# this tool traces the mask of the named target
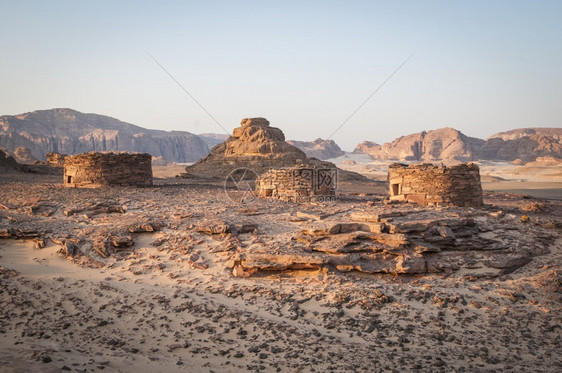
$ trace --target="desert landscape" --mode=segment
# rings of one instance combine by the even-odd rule
[[[22,166],[4,154],[0,179],[0,257],[1,273],[0,366],[5,372],[112,371],[304,372],[349,371],[558,371],[561,367],[562,238],[560,161],[543,157],[525,164],[486,162],[462,168],[450,191],[438,192],[449,181],[430,176],[428,181],[413,179],[412,189],[427,181],[433,194],[446,193],[428,204],[388,199],[391,162],[374,159],[367,155],[347,153],[328,162],[311,158],[284,141],[283,133],[263,118],[249,118],[203,160],[187,167],[175,164],[149,166],[127,153],[88,153],[76,158],[49,155],[47,161]],[[317,169],[340,173],[319,195],[280,186],[308,169],[316,175]],[[251,180],[238,179],[229,184],[228,171],[239,166],[257,170],[257,176],[273,166],[285,172],[265,173],[255,192]],[[424,166],[420,169],[441,174],[458,167]],[[459,184],[465,187],[448,205],[447,193],[454,193]],[[403,165],[400,173],[421,170]],[[464,172],[477,173],[473,183]],[[265,194],[271,184],[275,193]]]
[[[109,372],[121,373],[184,372],[204,373],[495,372],[562,373],[562,30],[560,1],[281,1],[27,1],[2,2],[0,110],[0,373]]]

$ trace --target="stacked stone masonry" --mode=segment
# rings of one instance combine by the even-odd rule
[[[294,167],[275,169],[270,170],[261,175],[256,181],[256,192],[259,197],[276,198],[288,201],[300,201],[314,199],[323,199],[328,196],[335,196],[337,181],[337,169],[317,167],[310,165],[299,165]]]
[[[92,152],[75,155],[66,156],[64,163],[64,185],[70,187],[93,188],[107,186],[151,186],[153,182],[152,179],[152,155],[144,153],[137,154],[123,153],[107,153]]]
[[[389,192],[389,200],[394,201],[406,201],[425,205],[472,207],[479,207],[483,205],[483,197],[479,169],[477,165],[470,163],[447,167],[442,165],[438,166],[430,164],[406,165],[396,163],[389,166],[388,176]]]
[[[55,167],[63,167],[64,165],[65,159],[67,156],[66,154],[62,154],[54,152],[50,152],[45,154],[46,162],[49,165]]]

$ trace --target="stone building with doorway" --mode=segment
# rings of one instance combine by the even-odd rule
[[[447,167],[443,165],[423,164],[407,165],[396,163],[389,166],[388,173],[389,201],[404,201],[416,203],[422,205],[471,207],[482,207],[483,199],[479,168],[475,163],[463,164]]]
[[[106,186],[149,186],[153,185],[152,162],[152,155],[145,153],[133,153],[92,152],[75,155],[69,155],[64,160],[64,185],[68,187],[91,188],[96,188]]]
[[[337,183],[337,168],[333,167],[324,167],[307,164],[300,164],[292,167],[272,169],[262,174],[256,181],[256,194],[261,197],[270,198],[274,198],[289,201],[303,201],[316,200],[320,202],[326,201],[335,198]]]

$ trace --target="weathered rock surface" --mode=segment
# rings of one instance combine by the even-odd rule
[[[17,162],[21,164],[29,164],[33,163],[38,160],[36,157],[34,157],[30,149],[24,146],[20,146],[14,150],[13,155]]]
[[[289,140],[286,142],[296,147],[304,152],[309,157],[313,157],[322,160],[339,157],[345,154],[337,144],[332,140],[324,140],[319,138],[313,141],[303,141]]]
[[[467,162],[477,160],[496,160],[511,161],[520,160],[524,162],[534,161],[538,157],[549,156],[562,159],[562,147],[561,142],[562,130],[557,128],[524,128],[496,134],[485,140],[469,137],[452,128],[443,128],[435,130],[407,135],[396,139],[390,143],[379,145],[373,142],[367,141],[361,143],[355,148],[354,153],[370,154],[374,159],[385,160],[393,160],[435,162],[440,161],[447,163]]]
[[[514,129],[509,131],[501,132],[495,134],[487,138],[487,140],[494,138],[500,138],[505,141],[516,140],[526,137],[530,137],[536,135],[548,137],[558,141],[562,141],[562,128],[536,127],[538,128],[526,128]]]
[[[13,116],[0,116],[0,147],[4,147],[11,152],[22,145],[28,148],[36,159],[44,160],[46,153],[51,152],[75,154],[93,151],[116,151],[147,152],[156,157],[161,157],[174,162],[193,162],[208,154],[209,149],[206,143],[195,135],[184,131],[175,131],[169,132],[157,130],[150,130],[106,116],[94,114],[88,114],[69,109],[42,110]]]
[[[534,243],[535,248],[522,250],[516,247],[514,241],[506,240],[504,235],[491,235],[489,225],[484,213],[479,213],[479,218],[475,218],[473,212],[456,209],[440,210],[398,209],[388,212],[378,211],[374,214],[354,213],[350,214],[349,219],[334,224],[332,218],[324,228],[306,229],[291,238],[296,246],[274,254],[259,254],[260,260],[250,260],[248,266],[244,260],[237,260],[234,275],[247,277],[262,271],[279,271],[302,268],[327,267],[342,272],[387,273],[422,274],[454,271],[462,267],[474,267],[474,253],[489,253],[484,255],[478,254],[479,258],[486,258],[483,264],[491,268],[500,269],[496,274],[502,276],[512,272],[531,262],[533,256],[546,254],[539,248],[552,244],[552,237],[542,237]],[[306,267],[310,258],[314,258],[314,266]],[[303,245],[302,251],[295,250],[299,245]],[[248,255],[253,255],[251,250]]]
[[[334,205],[305,203],[298,205],[260,199],[243,208],[229,201],[215,183],[206,185],[186,179],[157,180],[153,188],[68,189],[61,186],[58,176],[23,173],[0,173],[0,196],[0,237],[12,240],[1,240],[0,291],[0,345],[9,347],[0,358],[0,371],[119,370],[125,360],[129,371],[291,371],[306,370],[347,372],[352,371],[558,371],[560,366],[560,302],[562,298],[560,229],[561,202],[527,199],[503,193],[485,193],[486,205],[482,209],[450,208],[420,208],[409,204],[387,205],[367,195],[345,195]],[[227,223],[231,232],[210,234],[198,230],[208,223]],[[57,251],[67,258],[64,263],[52,257]],[[338,247],[349,252],[319,251]],[[296,209],[304,219],[295,219]]]
[[[314,158],[308,158],[305,153],[296,147],[286,142],[283,132],[278,128],[270,126],[268,120],[264,118],[244,118],[241,122],[241,126],[233,130],[233,134],[224,142],[214,147],[209,155],[192,165],[186,167],[186,173],[181,176],[188,177],[195,177],[225,179],[233,171],[240,168],[250,169],[254,173],[246,173],[244,178],[254,178],[271,169],[290,167],[297,165],[307,164],[327,168],[337,168],[332,163],[320,161]],[[362,180],[367,180],[362,175],[340,170],[338,177],[349,179],[355,178]]]
[[[414,161],[423,161],[432,162],[436,161],[461,162],[467,162],[476,159],[478,150],[485,141],[469,137],[454,129],[449,127],[445,128],[403,136],[390,143],[387,143],[380,146],[373,143],[362,143],[354,151],[366,153],[377,159],[386,160],[390,159]]]
[[[513,161],[518,160],[525,162],[535,161],[538,157],[549,157],[562,158],[562,129],[558,128],[524,128],[495,134],[487,139],[480,152],[480,158],[484,159]]]
[[[364,141],[360,143],[359,143],[354,150],[353,153],[358,154],[370,154],[381,148],[381,145],[375,142],[371,141]]]
[[[17,161],[11,156],[10,156],[2,150],[0,150],[0,171],[17,171],[21,169],[21,165],[19,165]]]

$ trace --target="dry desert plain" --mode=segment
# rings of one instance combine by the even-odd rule
[[[59,176],[17,173],[0,173],[0,255],[0,372],[132,372],[240,372],[372,372],[376,371],[465,372],[522,371],[553,372],[562,370],[561,304],[562,300],[562,207],[560,166],[481,165],[485,206],[481,208],[432,208],[384,203],[384,183],[340,184],[336,202],[291,203],[258,199],[241,204],[228,198],[221,181],[206,182],[168,177],[178,173],[179,166],[154,167],[155,187],[143,188],[76,189],[63,187]],[[384,180],[384,166],[345,163],[350,169],[367,167]],[[374,224],[395,233],[369,233],[357,227]],[[367,258],[386,258],[380,264]]]

